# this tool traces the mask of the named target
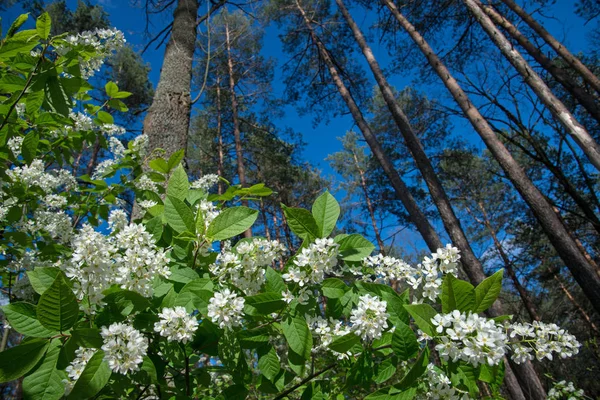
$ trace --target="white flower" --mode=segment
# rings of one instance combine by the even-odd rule
[[[412,267],[403,261],[389,256],[384,256],[380,253],[375,256],[369,256],[364,261],[365,266],[372,269],[376,277],[375,282],[385,284],[389,284],[393,281],[401,281],[405,282],[415,290],[420,284],[422,279],[418,270]],[[364,280],[368,280],[365,276]]]
[[[102,327],[101,334],[104,342],[102,349],[105,353],[105,359],[112,371],[122,374],[126,374],[129,372],[134,372],[139,370],[139,365],[143,362],[143,358],[146,354],[148,346],[148,340],[138,331],[131,326],[121,323],[114,323],[108,327]]]
[[[65,371],[68,375],[68,379],[63,380],[65,387],[65,394],[68,395],[71,391],[74,385],[75,381],[77,381],[81,375],[87,364],[94,354],[96,353],[97,349],[93,348],[87,348],[79,347],[75,352],[76,357],[65,369]]]
[[[153,181],[146,175],[142,175],[135,181],[134,182],[134,186],[139,190],[146,190],[150,191],[155,192],[159,189],[158,188],[157,184]]]
[[[113,232],[116,231],[121,230],[129,223],[129,219],[125,211],[119,209],[115,209],[110,212],[108,220],[108,224],[110,228]]]
[[[232,329],[234,327],[241,325],[243,317],[243,310],[245,302],[245,298],[239,297],[228,289],[225,289],[219,292],[215,292],[213,297],[210,299],[208,307],[208,317],[213,323],[218,324],[220,328]]]
[[[282,291],[282,298],[285,302],[289,304],[290,303],[294,300],[294,296],[293,295],[290,291],[286,289],[283,293]]]
[[[577,390],[572,382],[567,382],[563,380],[559,382],[555,382],[553,386],[548,393],[547,400],[560,400],[562,399],[575,400],[587,398],[586,397],[582,389]]]
[[[198,322],[196,318],[189,315],[184,307],[178,306],[173,308],[163,308],[162,312],[158,314],[160,320],[154,324],[154,330],[169,341],[176,341],[184,343],[192,339],[194,333],[198,326]]]
[[[535,321],[531,324],[527,323],[523,324],[519,323],[509,325],[507,329],[511,330],[510,336],[523,342],[512,343],[513,355],[513,360],[518,363],[534,358],[529,352],[535,352],[535,356],[539,361],[545,358],[552,360],[553,354],[557,354],[562,358],[567,358],[578,354],[581,345],[574,336],[569,333],[555,324],[547,324],[539,321]]]
[[[192,189],[200,189],[206,191],[207,191],[213,186],[218,183],[219,179],[219,176],[215,174],[208,174],[203,176],[197,180],[191,183],[191,185],[190,185]]]
[[[149,139],[148,135],[144,134],[137,136],[131,143],[131,148],[133,152],[137,157],[142,158],[146,155],[148,148],[149,143]]]
[[[352,323],[352,328],[355,333],[360,336],[366,341],[380,338],[383,330],[388,328],[387,319],[390,315],[386,312],[387,302],[379,299],[377,297],[366,294],[360,297],[359,300],[358,308],[352,310],[350,319]]]
[[[301,253],[296,256],[293,262],[295,266],[288,269],[288,273],[282,275],[284,280],[298,283],[300,287],[311,284],[319,284],[325,279],[325,275],[333,273],[334,269],[337,265],[337,258],[339,245],[329,238],[318,239],[308,247],[302,249]]]
[[[8,140],[7,145],[13,154],[16,159],[21,153],[21,149],[24,138],[20,136],[14,136]]]
[[[143,200],[138,203],[141,208],[146,209],[152,208],[158,204],[156,201],[148,200]]]

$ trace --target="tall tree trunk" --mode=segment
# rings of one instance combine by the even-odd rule
[[[531,319],[539,321],[540,317],[538,311],[533,303],[529,294],[518,278],[513,268],[513,264],[498,238],[496,231],[492,225],[487,213],[487,211],[480,200],[477,204],[483,216],[483,223],[493,239],[494,245],[500,256],[503,262],[505,270],[512,281],[519,294],[524,305]]]
[[[458,84],[456,80],[424,39],[399,11],[391,0],[382,0],[391,11],[399,23],[408,33],[426,57],[453,97],[515,187],[530,207],[557,252],[571,272],[598,313],[600,313],[600,279],[592,267],[580,251],[575,242],[563,225],[563,221],[554,213],[551,206],[543,195],[531,181],[504,145],[494,133],[492,129],[476,107],[471,103],[467,95]]]
[[[229,86],[231,101],[232,115],[234,131],[235,151],[236,149],[237,166],[238,178],[241,186],[246,187],[246,181],[244,159],[241,137],[240,122],[238,114],[238,103],[235,89],[236,85],[234,74],[234,66],[231,51],[231,46],[229,26],[228,24],[225,25],[227,58],[228,62]],[[248,238],[253,236],[250,228],[244,232],[244,237]],[[242,200],[242,205],[248,206],[248,200]]]
[[[178,0],[174,15],[171,36],[167,45],[157,88],[151,105],[144,121],[144,132],[149,138],[149,149],[161,148],[165,150],[167,159],[172,153],[182,149],[186,149],[191,107],[190,90],[192,71],[192,64],[196,41],[196,21],[198,9],[198,0]]]
[[[353,150],[353,158],[360,177],[360,182],[363,192],[371,220],[375,237],[379,247],[379,251],[382,255],[386,256],[385,246],[380,234],[379,227],[378,227],[372,202],[368,193],[368,187],[366,179],[365,173],[359,165],[358,158]]]
[[[547,71],[585,108],[596,121],[600,122],[600,109],[594,96],[587,92],[573,79],[563,69],[559,67],[537,47],[524,36],[509,20],[504,17],[491,6],[482,5],[484,11],[496,24],[500,26],[517,41],[517,42],[522,47]]]
[[[262,216],[265,231],[265,235],[267,239],[267,240],[271,241],[271,236],[268,224],[266,211],[264,203],[261,198],[260,204],[261,218]]]
[[[541,101],[562,125],[578,144],[596,169],[600,170],[600,147],[586,130],[577,120],[566,107],[552,92],[541,78],[500,31],[482,9],[482,3],[478,0],[462,0],[475,17],[484,30],[500,50],[505,57],[519,73],[527,84],[536,94]]]
[[[359,108],[345,84],[342,80],[329,52],[314,31],[312,24],[298,0],[296,0],[297,9],[302,16],[306,26],[309,31],[312,42],[317,47],[322,58],[325,62],[332,78],[341,96],[345,102],[353,117],[356,124],[363,135],[372,152],[379,162],[387,176],[396,194],[403,204],[407,211],[412,222],[413,222],[427,244],[431,251],[436,251],[438,248],[443,247],[441,240],[427,219],[410,193],[406,185],[402,180],[397,171],[385,153],[363,116]]]
[[[86,174],[90,176],[91,176],[93,172],[96,165],[101,146],[100,145],[100,138],[99,136],[96,140],[92,149],[92,154],[91,152],[90,158],[86,166]]]
[[[364,36],[346,8],[342,0],[335,0],[339,8],[351,30],[370,68],[381,91],[382,95],[395,122],[400,131],[409,150],[417,166],[427,185],[432,198],[439,212],[445,228],[453,243],[461,250],[461,263],[470,280],[474,283],[482,282],[486,277],[481,264],[473,252],[459,221],[455,214],[445,191],[442,186],[432,165],[410,123],[396,99],[392,89],[387,81]]]
[[[534,31],[562,57],[572,68],[576,70],[589,85],[600,94],[600,79],[595,75],[575,56],[561,43],[555,38],[539,23],[513,0],[502,0],[512,11],[525,21],[530,28]]]
[[[597,326],[592,320],[588,314],[574,297],[559,276],[559,274],[555,274],[554,279],[558,284],[560,288],[569,300],[582,316],[592,331],[593,335],[598,336],[600,332]]]
[[[216,91],[217,99],[216,97],[217,113],[217,138],[218,142],[217,146],[218,156],[217,173],[221,178],[224,174],[224,152],[223,145],[222,122],[222,115],[221,96],[220,77],[217,77],[216,85]],[[219,179],[218,186],[218,193],[220,196],[223,192],[223,182]]]

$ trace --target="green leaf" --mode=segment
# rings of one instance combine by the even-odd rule
[[[58,268],[52,267],[38,267],[31,271],[27,271],[26,273],[34,290],[41,295],[52,285],[56,278],[61,272]]]
[[[213,240],[225,240],[242,233],[251,227],[258,217],[258,211],[242,206],[229,208],[223,211],[212,221],[208,227],[206,235]]]
[[[297,316],[292,317],[290,316],[281,323],[284,336],[289,344],[290,349],[298,355],[306,360],[310,358],[313,342],[312,335],[305,319]]]
[[[443,313],[449,313],[454,310],[465,311],[469,311],[472,309],[475,302],[475,289],[471,284],[465,281],[457,279],[451,274],[445,276],[442,286],[442,292],[441,296],[442,302],[442,309]]]
[[[58,113],[63,116],[68,116],[71,108],[70,98],[66,94],[63,87],[58,78],[54,76],[50,76],[46,82],[47,86],[47,90],[50,96],[49,97],[50,103],[54,111]]]
[[[48,13],[46,12],[45,12],[37,18],[36,23],[36,30],[41,39],[45,40],[48,39],[50,33],[51,27],[51,19]]]
[[[430,336],[434,336],[434,328],[433,324],[431,320],[434,316],[438,314],[436,310],[428,304],[411,304],[409,305],[404,305],[404,307],[413,318],[416,324],[422,331]]]
[[[53,336],[59,332],[45,328],[37,318],[36,309],[35,305],[23,302],[17,302],[2,307],[3,310],[11,326],[18,332],[26,336],[33,337],[41,337],[43,338]]]
[[[393,376],[394,376],[397,370],[397,360],[394,356],[393,358],[389,358],[385,360],[380,364],[378,366],[376,372],[375,381],[378,385],[388,380]]]
[[[114,119],[110,113],[103,111],[98,111],[97,116],[98,120],[101,122],[105,124],[112,124],[114,123]]]
[[[409,326],[403,323],[401,323],[395,326],[395,330],[392,336],[392,349],[401,361],[406,361],[413,357],[419,351],[419,346],[415,334]]]
[[[8,38],[12,37],[21,26],[26,22],[29,17],[29,13],[19,15],[17,18],[11,25],[7,31],[6,37]]]
[[[9,348],[0,353],[0,383],[8,382],[18,378],[29,372],[39,361],[43,356],[49,345],[49,341],[41,339],[34,339],[17,346]]]
[[[269,266],[266,270],[265,277],[266,275],[266,283],[265,288],[267,292],[283,293],[287,288],[282,278],[280,273],[276,272],[273,268]]]
[[[268,315],[278,311],[285,307],[286,303],[282,298],[281,293],[267,292],[245,297],[245,312],[249,315]]]
[[[299,237],[303,239],[310,239],[320,237],[320,231],[313,215],[307,210],[300,208],[292,208],[281,204],[282,209],[287,220],[287,223],[291,230]]]
[[[168,164],[169,171],[171,170],[180,163],[183,159],[185,154],[183,149],[182,149],[175,152],[169,157]]]
[[[164,204],[164,213],[167,223],[178,233],[186,231],[195,232],[195,222],[193,213],[189,206],[179,199],[168,195],[165,199]]]
[[[118,85],[111,81],[110,81],[105,84],[105,91],[108,97],[114,98],[114,97],[119,91]]]
[[[187,175],[182,165],[179,164],[170,177],[168,182],[167,191],[167,195],[174,198],[184,201],[187,195],[190,186]]]
[[[52,284],[41,296],[37,306],[37,316],[42,325],[51,330],[63,332],[72,327],[78,319],[79,309],[76,297],[61,275],[59,275]]]
[[[503,268],[481,282],[475,289],[475,303],[473,307],[475,313],[479,313],[488,309],[494,302],[497,298],[501,290],[503,275]]]
[[[341,298],[350,288],[341,280],[337,278],[326,278],[322,283],[322,290],[325,297],[332,298]]]
[[[43,103],[45,97],[44,92],[40,90],[41,91],[33,91],[27,94],[26,101],[26,111],[27,115],[32,116],[39,111]]]
[[[427,365],[429,364],[429,347],[424,347],[419,357],[412,366],[411,368],[398,384],[394,385],[394,387],[400,390],[405,390],[410,387],[414,385],[427,369]]]
[[[58,400],[64,395],[65,387],[62,381],[63,377],[57,369],[57,364],[61,349],[61,341],[58,339],[53,339],[40,366],[31,374],[24,378],[23,383],[23,399],[48,400]]]
[[[29,163],[35,158],[36,158],[39,141],[39,131],[32,130],[27,134],[23,140],[22,147],[22,155],[25,161]]]
[[[187,284],[193,281],[200,281],[199,285],[203,285],[203,287],[208,287],[208,283],[204,284],[205,281],[210,281],[207,279],[199,279],[198,273],[192,269],[188,267],[175,266],[171,268],[171,274],[168,278],[168,280],[175,282]]]
[[[151,160],[149,163],[149,167],[156,171],[160,172],[165,174],[169,172],[169,168],[166,160],[162,158],[158,158]]]
[[[98,350],[91,358],[88,362],[80,377],[76,382],[69,396],[69,399],[86,399],[94,397],[109,381],[111,374],[111,370],[106,361],[104,361],[104,353],[102,350]]]
[[[375,247],[371,242],[359,234],[352,234],[343,238],[338,242],[340,246],[339,249],[339,253],[344,260],[349,261],[361,261],[372,253]]]
[[[258,366],[260,371],[265,377],[271,381],[275,380],[274,379],[281,370],[280,365],[280,361],[274,348],[270,345],[263,348],[259,350],[259,355]]]
[[[76,343],[78,347],[93,348],[100,348],[103,344],[103,340],[100,333],[100,329],[94,328],[78,328],[72,332],[72,338],[75,344]]]
[[[337,338],[330,343],[329,348],[337,352],[341,353],[345,353],[351,349],[356,345],[360,345],[360,338],[353,332]]]
[[[318,227],[320,238],[327,237],[334,229],[340,213],[340,206],[334,197],[327,191],[326,191],[315,200],[312,207],[312,214]]]
[[[26,82],[25,78],[15,75],[9,74],[11,75],[6,75],[0,79],[0,92],[7,93],[21,92],[25,88]]]
[[[120,91],[112,96],[114,97],[112,98],[117,99],[127,98],[129,97],[133,94],[132,93],[127,91]]]

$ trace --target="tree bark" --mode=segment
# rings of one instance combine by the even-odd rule
[[[498,29],[482,9],[483,6],[479,0],[463,0],[464,3],[474,16],[487,34],[500,50],[505,57],[513,66],[522,77],[525,82],[536,94],[541,101],[563,126],[581,148],[595,168],[600,170],[600,147],[591,136],[566,107],[552,92],[541,78],[531,67],[521,55]]]
[[[223,145],[222,122],[221,92],[220,81],[220,77],[218,77],[216,83],[216,89],[217,121],[217,128],[216,126],[218,145],[217,143],[218,156],[217,173],[221,178],[224,174],[224,154]],[[218,186],[218,193],[220,196],[223,192],[223,182],[219,179]]]
[[[594,336],[598,336],[600,332],[598,328],[592,320],[588,314],[570,292],[558,274],[554,274],[554,279],[558,284],[560,288],[569,300],[574,306],[582,316],[592,331]]]
[[[153,100],[143,124],[145,133],[149,139],[149,149],[161,148],[165,150],[167,159],[172,153],[182,149],[186,149],[191,107],[190,90],[192,71],[192,66],[196,37],[196,21],[198,9],[198,0],[178,0],[174,15],[171,36],[167,45],[159,80]]]
[[[515,2],[512,0],[502,0],[511,10],[526,22],[529,27],[533,30],[561,56],[572,68],[576,70],[589,85],[600,94],[600,79],[595,75],[575,56],[561,43],[555,38],[540,24],[529,14]]]
[[[356,155],[353,150],[353,156],[356,167],[359,173],[361,186],[365,199],[370,216],[374,232],[375,237],[379,247],[379,251],[382,255],[386,256],[385,246],[380,234],[375,215],[374,208],[372,202],[368,193],[368,188],[366,178],[364,172],[360,166]]]
[[[345,102],[353,117],[356,124],[360,130],[374,155],[377,159],[388,177],[393,188],[406,209],[412,222],[413,222],[432,252],[434,252],[439,248],[443,247],[441,240],[429,222],[408,190],[406,185],[401,178],[379,143],[363,116],[351,93],[341,78],[333,60],[329,52],[314,31],[311,21],[298,1],[296,0],[297,8],[301,15],[310,34],[311,39],[313,43],[317,47],[322,58],[325,62],[332,78],[341,96]]]
[[[551,206],[543,195],[531,181],[504,145],[494,133],[492,129],[476,107],[471,103],[468,97],[442,62],[429,45],[404,16],[400,13],[391,0],[382,0],[391,11],[399,23],[409,34],[413,40],[417,44],[477,132],[481,137],[492,154],[522,197],[526,201],[559,255],[571,272],[596,310],[600,314],[600,279],[592,267],[580,251],[575,242],[563,225],[563,221],[554,213]]]
[[[235,89],[236,85],[234,74],[234,69],[233,60],[231,52],[231,46],[229,26],[228,24],[225,25],[226,41],[226,45],[228,64],[229,84],[234,132],[234,136],[237,164],[238,178],[241,186],[246,187],[246,181],[244,160],[241,136],[240,123],[238,113],[238,103]],[[253,236],[250,228],[244,232],[244,237],[248,238]],[[242,200],[242,205],[248,207],[248,200]]]
[[[561,68],[555,65],[553,61],[523,35],[514,25],[491,6],[483,4],[482,9],[498,26],[500,26],[524,48],[530,56],[531,56],[563,86],[590,114],[596,121],[600,122],[600,109],[594,96],[587,92],[580,86]]]

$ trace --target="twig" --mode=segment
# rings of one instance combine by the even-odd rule
[[[276,397],[275,396],[274,400],[278,400],[282,399],[286,396],[313,379],[330,370],[334,368],[337,364],[331,364],[323,369],[313,374],[312,374],[300,382],[289,389],[281,393]]]

